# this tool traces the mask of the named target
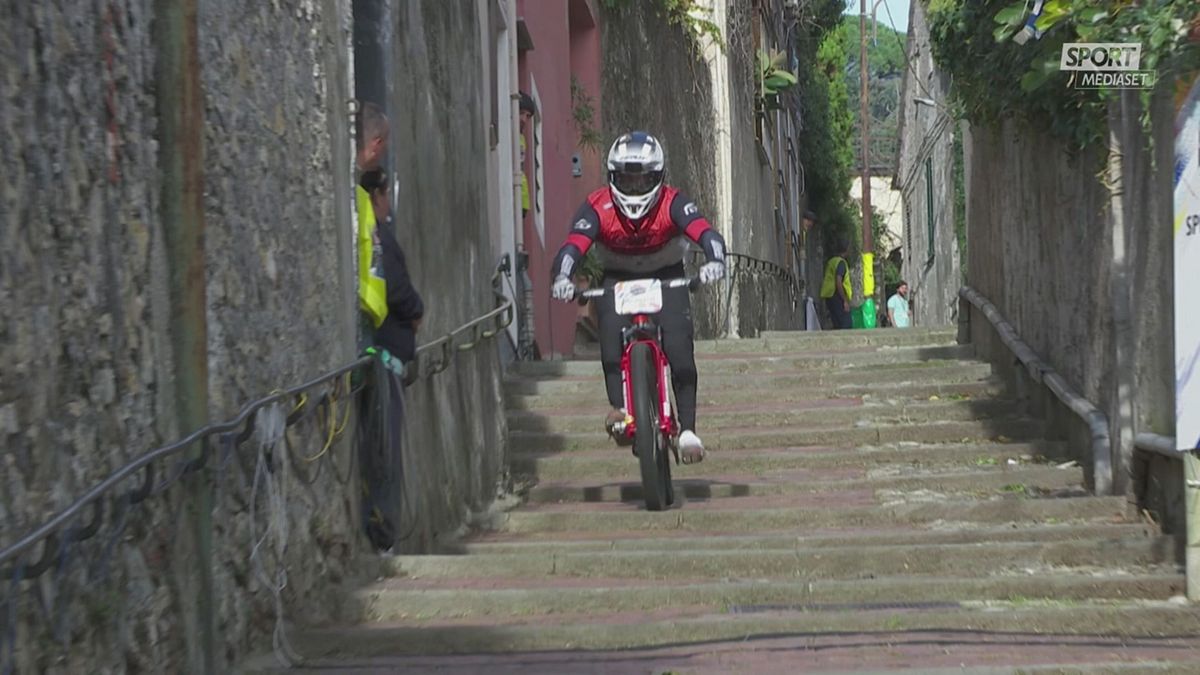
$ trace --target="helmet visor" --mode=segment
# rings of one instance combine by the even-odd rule
[[[613,187],[622,193],[631,196],[641,196],[652,192],[662,182],[662,172],[657,170],[652,172],[612,172],[611,179]]]

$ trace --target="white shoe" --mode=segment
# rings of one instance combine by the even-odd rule
[[[697,463],[703,460],[705,453],[704,447],[699,437],[692,430],[687,430],[680,433],[678,444],[681,457],[681,461],[685,464]]]

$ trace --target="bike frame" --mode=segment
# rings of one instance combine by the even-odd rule
[[[634,410],[632,398],[631,353],[634,344],[646,344],[654,354],[656,366],[660,432],[669,440],[677,434],[677,422],[671,405],[670,374],[669,363],[661,346],[661,329],[646,315],[634,315],[631,326],[623,330],[624,347],[621,362],[625,410],[630,411]],[[632,423],[627,424],[623,434],[628,438],[633,439],[639,422],[635,417]]]

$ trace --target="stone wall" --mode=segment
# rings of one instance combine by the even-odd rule
[[[13,3],[0,42],[0,156],[9,168],[0,177],[0,339],[0,413],[0,548],[12,542],[129,459],[189,432],[177,417],[169,274],[160,196],[154,1]],[[114,519],[110,501],[96,537],[61,549],[66,562],[13,595],[5,583],[0,603],[18,602],[17,672],[197,671],[207,651],[221,673],[253,650],[267,649],[278,606],[270,587],[288,573],[280,600],[288,621],[320,622],[340,615],[359,570],[358,471],[346,433],[329,442],[328,428],[353,429],[343,382],[334,408],[318,408],[314,389],[294,430],[263,453],[258,442],[295,403],[259,416],[256,434],[239,446],[216,444],[207,470]],[[351,234],[352,145],[347,107],[351,16],[349,0],[308,0],[298,3],[198,3],[199,73],[203,94],[203,154],[185,160],[203,163],[205,236],[204,258],[207,395],[211,419],[229,419],[244,402],[310,378],[354,359],[357,316]],[[399,162],[403,215],[398,226],[414,278],[429,308],[421,340],[441,334],[494,307],[490,281],[495,264],[486,217],[486,158],[476,4],[395,2],[397,78],[393,148],[425,159]],[[405,479],[412,533],[401,546],[420,551],[486,506],[504,486],[505,436],[495,344],[457,355],[450,369],[410,389]],[[159,463],[152,484],[168,483],[176,464]],[[198,531],[211,538],[210,559],[196,545]],[[138,485],[141,475],[121,483],[117,496]],[[212,595],[205,593],[203,569],[211,570]],[[29,565],[42,553],[39,547],[21,560]],[[204,645],[206,623],[214,639]]]
[[[397,30],[393,40],[393,93],[388,106],[393,128],[391,145],[398,186],[397,234],[427,311],[417,342],[427,342],[496,307],[491,281],[500,256],[492,250],[487,207],[487,109],[482,87],[479,17],[473,3],[447,3],[441,0],[424,0],[393,5]],[[448,370],[408,390],[413,469],[405,473],[409,493],[417,495],[415,532],[403,547],[424,552],[439,537],[457,529],[468,512],[484,509],[505,486],[507,472],[506,421],[503,412],[498,345],[490,341],[474,351],[459,354]]]
[[[971,133],[970,200],[967,205],[969,270],[968,283],[993,302],[1030,347],[1064,376],[1084,397],[1103,408],[1114,387],[1112,337],[1109,328],[1109,278],[1110,242],[1103,215],[1107,192],[1096,176],[1103,167],[1103,154],[1094,150],[1076,158],[1066,154],[1052,138],[1007,124],[995,129],[974,128]],[[1034,409],[1069,439],[1072,456],[1091,471],[1091,452],[1085,425],[1048,394],[1038,391]],[[1011,357],[983,316],[972,315],[972,338],[980,350],[1007,372],[1011,370]]]
[[[604,11],[602,23],[602,84],[604,137],[611,138],[631,129],[644,129],[660,138],[666,152],[668,181],[689,194],[714,223],[723,215],[718,213],[717,179],[712,159],[715,154],[715,120],[713,90],[709,70],[690,39],[679,27],[670,25],[652,2],[635,2]]]
[[[775,221],[775,188],[777,181],[764,149],[756,134],[758,123],[755,110],[755,96],[758,86],[752,24],[752,0],[728,0],[728,17],[725,31],[729,74],[729,119],[732,153],[732,180],[733,210],[729,216],[732,235],[729,242],[730,250],[782,265],[786,264],[782,233]],[[763,123],[764,138],[771,138],[770,124],[779,122],[779,116],[773,112]],[[739,334],[744,334],[739,323]]]
[[[955,229],[954,176],[954,136],[958,128],[945,107],[950,83],[933,62],[924,7],[918,2],[910,7],[910,28],[906,51],[913,70],[904,72],[900,112],[900,148],[896,183],[903,195],[903,262],[901,277],[909,283],[913,324],[917,326],[950,325],[957,319],[958,301],[957,293],[962,284],[959,249]]]
[[[691,195],[713,224],[725,234],[729,250],[786,265],[784,236],[776,225],[774,206],[776,178],[755,135],[754,94],[756,90],[750,0],[717,0],[726,19],[722,33],[728,45],[720,57],[728,71],[729,101],[718,101],[712,70],[683,28],[669,24],[652,2],[633,2],[605,12],[603,24],[603,65],[604,126],[610,136],[631,128],[644,128],[659,135],[667,152],[668,180]],[[785,285],[773,284],[764,276],[740,275],[730,296],[728,281],[698,293],[693,303],[698,338],[725,335],[731,323],[737,335],[750,336],[760,331],[790,327],[803,320],[802,312],[792,310],[791,295]],[[729,185],[720,186],[716,166],[719,110],[728,105],[731,157]],[[724,213],[719,201],[722,189],[733,193],[730,213]]]
[[[1172,274],[1170,229],[1172,198],[1169,168],[1173,116],[1166,90],[1155,95],[1153,146],[1140,125],[1141,109],[1134,93],[1123,96],[1110,109],[1110,130],[1122,153],[1123,208],[1117,221],[1104,180],[1108,148],[1095,148],[1074,156],[1049,137],[1007,123],[996,129],[974,127],[967,136],[968,283],[990,299],[1033,350],[1108,417],[1113,446],[1114,486],[1156,513],[1168,531],[1177,531],[1182,523],[1182,470],[1178,461],[1135,452],[1127,441],[1134,431],[1173,435]],[[1092,459],[1087,428],[1046,390],[1022,385],[1014,391],[1028,398],[1032,411],[1046,418],[1055,432],[1070,441],[1070,453],[1091,471]],[[971,313],[971,336],[976,348],[1016,385],[1012,357],[982,315]],[[1114,254],[1114,231],[1124,234],[1128,281],[1119,281],[1122,257]],[[1115,294],[1127,294],[1133,315],[1122,323]],[[1124,372],[1130,377],[1128,401],[1121,397],[1118,383]]]

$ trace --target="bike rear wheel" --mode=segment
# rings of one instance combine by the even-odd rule
[[[633,406],[636,423],[634,438],[634,450],[639,459],[645,504],[649,511],[663,511],[671,503],[668,497],[669,463],[665,460],[666,450],[659,427],[658,382],[657,364],[652,349],[646,344],[636,344],[631,348],[630,359]]]

